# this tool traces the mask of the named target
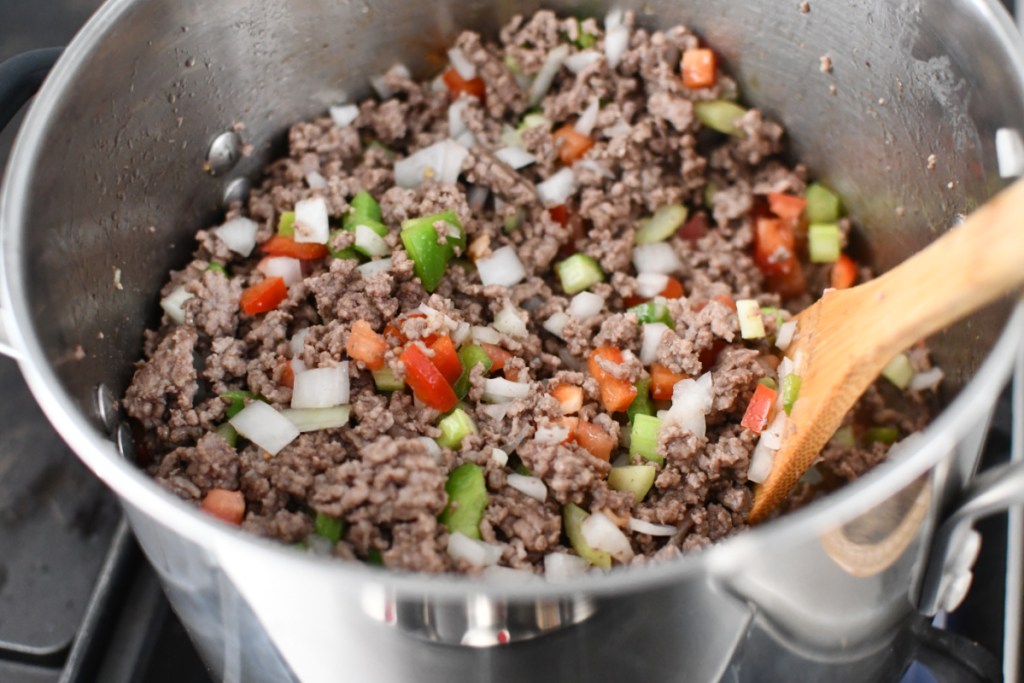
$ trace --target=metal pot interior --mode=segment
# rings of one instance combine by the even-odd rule
[[[542,2],[378,2],[329,3],[312,0],[222,1],[112,0],[66,54],[27,123],[8,172],[3,239],[10,303],[28,362],[48,365],[58,381],[59,410],[84,413],[96,427],[95,439],[103,439],[92,397],[101,382],[120,396],[141,353],[143,330],[158,319],[158,293],[168,271],[187,263],[196,230],[220,219],[226,193],[239,178],[256,179],[262,166],[282,150],[286,129],[295,121],[317,115],[344,96],[355,100],[369,94],[368,79],[399,60],[423,78],[437,72],[444,49],[463,27],[493,34],[512,14],[533,12]],[[792,0],[708,0],[701,2],[653,0],[632,5],[642,27],[692,26],[719,51],[746,99],[786,125],[794,154],[839,191],[860,228],[856,245],[878,270],[887,269],[915,251],[1001,187],[993,139],[998,128],[1019,125],[1024,98],[1019,58],[999,9],[989,2],[849,0],[813,2],[807,14]],[[999,336],[1010,310],[1005,301],[936,336],[930,343],[948,378],[943,400],[951,401],[976,371]],[[218,176],[205,170],[210,142],[239,124],[252,153]],[[564,12],[602,16],[612,3],[560,1],[542,4]],[[824,54],[833,62],[831,74],[819,69]]]

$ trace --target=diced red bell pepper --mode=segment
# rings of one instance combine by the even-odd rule
[[[569,219],[569,214],[567,206],[565,204],[562,204],[549,208],[548,212],[552,220],[562,225],[566,225]]]
[[[492,366],[490,372],[492,374],[503,370],[506,362],[512,358],[513,354],[499,346],[482,342],[480,345],[492,362]]]
[[[774,215],[784,220],[794,222],[800,219],[806,207],[806,198],[779,192],[768,193],[767,198],[769,209]]]
[[[691,241],[695,241],[705,236],[708,232],[708,220],[705,212],[697,212],[687,220],[681,228],[676,233],[679,238]]]
[[[304,243],[296,242],[293,238],[280,235],[274,235],[260,246],[261,251],[266,254],[274,256],[285,256],[302,260],[312,260],[324,258],[329,254],[327,245],[315,243]]]
[[[553,132],[553,138],[561,160],[565,165],[570,165],[575,161],[583,157],[594,144],[594,140],[589,136],[581,133],[570,123]]]
[[[447,380],[449,384],[453,384],[458,380],[461,375],[463,368],[451,337],[446,335],[439,338],[430,345],[430,349],[434,352],[432,362]]]
[[[688,374],[674,373],[664,366],[657,363],[653,363],[650,368],[651,381],[650,388],[651,397],[657,400],[671,400],[674,388],[678,382],[688,378]]]
[[[245,500],[241,491],[234,491],[218,488],[211,488],[201,503],[201,509],[205,512],[214,516],[229,524],[240,525],[244,517],[245,509]]]
[[[766,280],[766,284],[769,289],[776,292],[785,298],[796,297],[802,295],[806,290],[806,283],[802,267],[798,259],[793,256],[793,262],[790,266],[788,272],[775,275],[771,274],[767,275]]]
[[[637,393],[636,387],[628,380],[615,377],[601,367],[598,358],[617,365],[624,362],[622,352],[618,348],[605,346],[593,350],[588,359],[588,369],[591,375],[597,380],[599,385],[602,405],[609,413],[625,411],[632,402]]]
[[[695,89],[714,86],[716,82],[716,57],[712,50],[704,48],[683,50],[681,67],[683,83],[686,87]]]
[[[485,101],[486,93],[486,84],[481,78],[477,77],[470,79],[465,79],[453,68],[448,68],[441,77],[452,94],[455,98],[464,93],[472,96],[482,101]]]
[[[289,359],[282,359],[279,364],[280,370],[280,377],[279,384],[288,388],[294,388],[294,369]]]
[[[672,276],[668,276],[667,283],[663,290],[657,295],[667,299],[675,299],[682,298],[685,294],[684,288],[681,282]],[[626,307],[630,308],[647,302],[651,299],[637,296],[631,296],[626,298],[624,302]]]
[[[551,391],[552,396],[560,403],[563,414],[569,415],[578,412],[582,407],[584,399],[584,393],[581,387],[570,384],[566,384],[562,383],[555,386]]]
[[[610,461],[611,454],[616,444],[615,440],[601,427],[588,421],[580,420],[576,428],[575,441],[594,456],[606,462]]]
[[[778,218],[758,217],[755,222],[755,240],[754,259],[756,264],[765,275],[777,275],[790,273],[798,262],[795,252],[795,239],[792,226]]]
[[[388,345],[385,338],[372,329],[369,323],[364,320],[356,320],[352,325],[346,343],[346,352],[352,359],[363,362],[371,370],[380,370],[384,365]]]
[[[842,254],[833,266],[831,274],[831,286],[836,289],[845,289],[851,287],[855,283],[857,276],[857,265],[848,255]]]
[[[574,416],[563,416],[560,421],[561,425],[568,430],[567,437],[561,443],[570,443],[576,440],[578,427],[580,422],[579,418]]]
[[[282,277],[275,277],[266,279],[245,289],[241,294],[240,305],[242,311],[248,315],[254,315],[276,309],[289,293]]]
[[[770,413],[777,396],[777,391],[759,382],[741,421],[741,426],[755,433],[760,434],[768,424]]]
[[[412,389],[415,396],[426,405],[442,412],[447,412],[453,409],[458,403],[458,399],[454,391],[444,376],[430,360],[417,343],[412,343],[407,346],[399,358],[406,371],[406,382]]]

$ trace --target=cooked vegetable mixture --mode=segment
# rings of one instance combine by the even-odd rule
[[[846,288],[869,275],[846,254],[847,221],[838,195],[783,159],[783,128],[737,102],[737,85],[721,70],[715,52],[682,26],[658,33],[636,28],[630,13],[580,21],[544,12],[511,20],[495,45],[465,31],[448,53],[449,66],[431,82],[416,82],[401,64],[371,81],[377,96],[290,128],[288,156],[273,162],[245,205],[231,208],[223,225],[198,231],[196,256],[162,290],[162,325],[151,333],[123,406],[139,426],[141,463],[168,489],[227,522],[315,553],[416,571],[535,572],[559,581],[589,569],[673,557],[743,530],[754,483],[767,477],[787,414],[800,398],[800,378],[784,352],[798,330],[792,314],[830,288]],[[922,346],[896,358],[850,416],[793,495],[798,503],[828,491],[884,459],[891,444],[923,426],[940,376]]]

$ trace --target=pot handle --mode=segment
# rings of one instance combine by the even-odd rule
[[[0,64],[0,129],[5,128],[29,100],[33,97],[64,49],[56,47],[39,49],[25,52],[10,58]],[[0,354],[17,358],[17,351],[11,347],[7,331],[7,321],[0,309]],[[0,288],[5,280],[0,277]]]
[[[979,549],[979,535],[972,529],[975,522],[994,513],[1006,511],[1011,506],[1024,504],[1024,462],[1012,462],[988,470],[977,476],[967,489],[960,503],[936,533],[928,566],[922,586],[919,608],[922,613],[933,617],[940,610],[957,606],[969,587],[971,579],[970,569]]]
[[[940,683],[996,683],[1003,680],[1001,666],[996,657],[983,647],[962,636],[936,627],[924,619],[918,619],[912,625],[911,630],[914,640],[914,659],[926,668],[930,675],[917,677],[907,676],[902,680],[919,681],[936,681]]]

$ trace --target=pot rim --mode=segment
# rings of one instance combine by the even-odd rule
[[[300,553],[284,545],[222,524],[159,487],[153,479],[120,457],[111,441],[82,413],[68,407],[76,405],[47,362],[31,321],[25,274],[17,257],[22,245],[23,213],[34,173],[33,161],[44,144],[63,91],[74,86],[77,72],[88,67],[86,59],[138,0],[108,0],[71,42],[37,95],[20,129],[7,168],[0,210],[0,243],[2,251],[0,315],[4,315],[12,346],[19,352],[19,364],[29,388],[52,424],[83,462],[122,499],[138,511],[211,552],[254,551],[276,553],[276,562],[292,562],[304,572],[315,571],[329,579],[372,583],[402,594],[428,592],[438,598],[464,598],[468,593],[526,600],[626,593],[643,590],[704,573],[723,575],[755,562],[765,547],[782,547],[838,527],[901,490],[935,466],[964,435],[981,424],[990,406],[992,394],[1008,378],[1024,332],[1024,302],[1018,302],[987,358],[959,394],[916,439],[917,444],[830,495],[799,510],[725,540],[701,552],[639,567],[619,568],[604,574],[590,574],[570,583],[553,584],[542,581],[520,583],[500,582],[451,574],[433,575],[394,571]],[[1024,41],[996,0],[968,0],[988,21],[1002,50],[1011,58],[1024,91]]]

